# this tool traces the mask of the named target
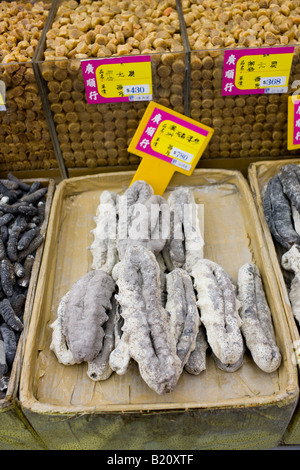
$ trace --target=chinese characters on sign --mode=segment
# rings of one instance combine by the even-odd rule
[[[177,112],[163,106],[152,101],[148,105],[141,121],[134,135],[128,148],[129,152],[142,157],[142,160],[138,168],[132,181],[143,180],[147,182],[153,187],[155,194],[162,195],[165,190],[175,171],[177,171],[189,176],[193,171],[213,134],[213,129]]]
[[[81,62],[82,71],[84,80],[87,100],[89,104],[114,102],[125,101],[148,101],[152,99],[152,80],[151,61],[150,56],[138,56],[136,57],[120,57],[105,59],[97,59],[85,60]]]
[[[223,71],[222,96],[231,95],[271,93],[286,93],[288,90],[288,85],[294,50],[294,47],[273,47],[275,48],[243,49],[228,50],[224,52],[224,66]]]
[[[195,125],[174,115],[170,110],[166,111],[155,106],[149,120],[146,125],[137,143],[135,149],[152,156],[163,160],[185,171],[190,172],[192,168],[193,159],[197,157],[200,151],[210,134],[210,130],[201,124]]]
[[[288,105],[288,143],[287,148],[290,150],[300,148],[300,95],[295,96],[289,96]]]

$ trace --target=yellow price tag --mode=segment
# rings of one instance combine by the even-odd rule
[[[131,183],[137,180],[143,180],[149,183],[153,187],[155,194],[162,195],[169,183],[175,171],[180,172],[188,176],[192,174],[198,162],[214,132],[211,128],[183,115],[154,102],[150,102],[128,148],[129,152],[142,157],[142,160]]]
[[[279,87],[287,87],[290,73],[293,56],[293,54],[275,54],[269,55],[261,54],[256,56],[250,55],[240,58],[237,62],[235,82],[236,87],[245,90],[258,88]]]
[[[288,150],[299,149],[300,147],[300,95],[294,95],[288,97],[288,131],[287,146]]]

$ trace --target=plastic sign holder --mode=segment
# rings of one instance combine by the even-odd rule
[[[143,180],[152,186],[155,194],[162,195],[169,183],[175,171],[182,173],[188,176],[192,174],[198,162],[213,134],[214,130],[205,125],[159,104],[151,101],[148,106],[128,148],[129,152],[142,157],[142,160],[131,183],[137,180]]]

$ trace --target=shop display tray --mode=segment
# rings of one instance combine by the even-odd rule
[[[285,160],[257,162],[250,165],[248,173],[249,180],[259,216],[265,236],[268,248],[272,261],[274,272],[276,273],[277,281],[280,287],[279,291],[282,297],[282,300],[286,314],[288,323],[293,341],[294,361],[298,366],[298,371],[300,366],[299,359],[299,346],[300,342],[299,327],[294,316],[292,308],[289,299],[288,288],[285,281],[283,271],[281,267],[281,259],[283,252],[279,245],[274,242],[270,231],[265,219],[262,202],[264,193],[269,180],[277,174],[283,165],[294,163],[299,164],[299,159],[285,159]],[[300,410],[298,405],[292,419],[283,437],[284,444],[300,444]]]
[[[5,398],[0,399],[0,449],[5,450],[44,449],[45,445],[39,437],[20,409],[18,397],[20,376],[23,364],[24,352],[32,310],[38,279],[43,252],[44,241],[36,251],[25,303],[23,319],[24,328],[18,342],[17,349],[10,376],[7,392]],[[52,179],[41,179],[30,179],[22,180],[28,183],[39,181],[42,187],[48,187],[45,206],[45,218],[40,231],[45,239],[47,230],[52,200],[55,189],[55,185]]]
[[[183,372],[173,392],[165,395],[158,395],[142,380],[134,363],[124,376],[113,373],[106,381],[92,382],[86,374],[86,364],[63,366],[50,349],[52,330],[50,326],[56,317],[56,312],[61,298],[78,278],[85,274],[91,267],[91,253],[88,249],[92,242],[91,230],[95,227],[94,218],[101,194],[105,189],[122,193],[131,182],[134,172],[120,172],[69,178],[58,184],[54,197],[25,350],[19,397],[22,411],[48,448],[54,449],[252,449],[274,448],[280,440],[290,420],[298,399],[298,383],[297,368],[293,361],[292,340],[278,283],[248,183],[240,172],[227,170],[196,170],[191,177],[175,174],[164,196],[175,186],[186,185],[193,187],[196,204],[204,204],[204,256],[220,264],[236,281],[239,267],[249,261],[254,261],[260,270],[271,311],[277,340],[282,356],[282,362],[278,370],[270,374],[260,371],[246,351],[242,367],[235,372],[229,373],[217,368],[210,353],[207,354],[207,368],[198,377]]]

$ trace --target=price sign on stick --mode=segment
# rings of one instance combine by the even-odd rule
[[[198,162],[214,132],[211,128],[183,115],[154,102],[150,102],[128,148],[129,152],[142,157],[142,160],[131,183],[137,180],[144,180],[153,187],[155,194],[162,195],[169,183],[175,171],[177,171],[189,176],[193,173],[194,169]]]
[[[289,150],[298,149],[300,148],[300,95],[292,95],[294,96],[289,96],[288,101],[288,132],[287,147]]]

